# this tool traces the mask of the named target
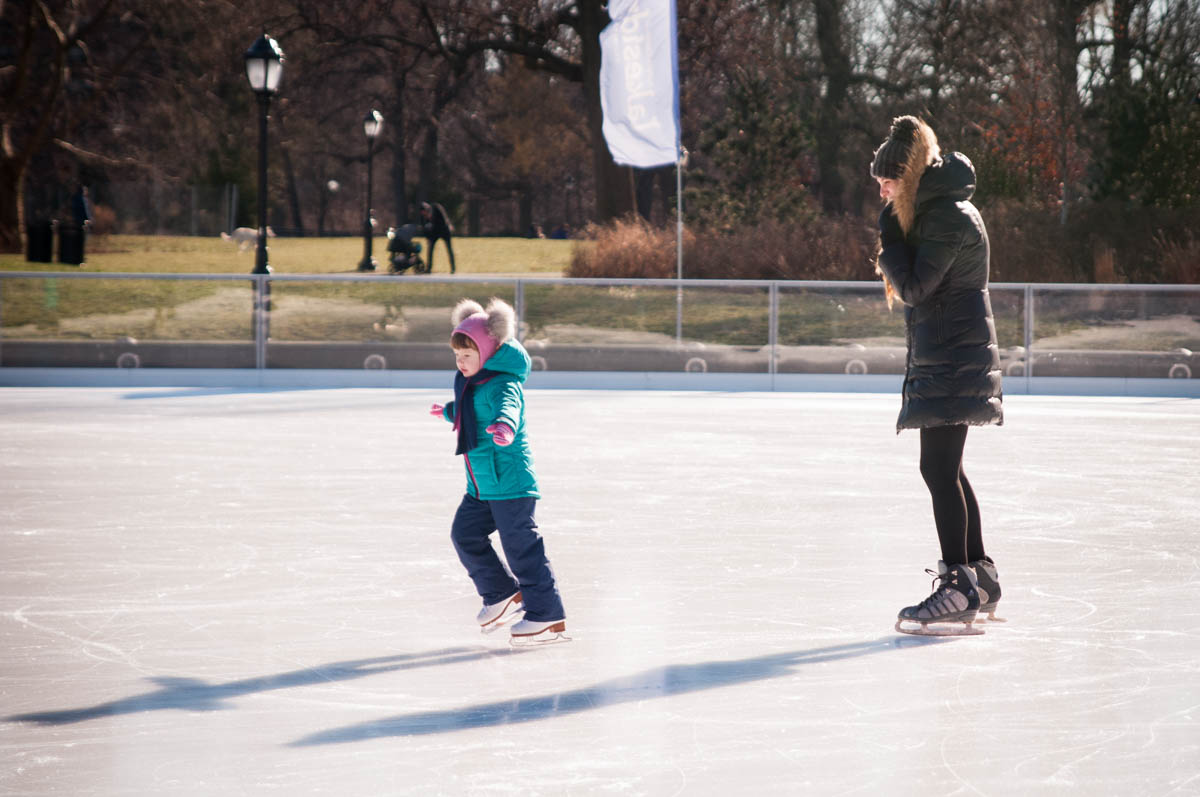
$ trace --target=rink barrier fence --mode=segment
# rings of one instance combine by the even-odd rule
[[[456,295],[470,295],[477,286],[507,287],[518,316],[518,332],[535,362],[530,387],[563,387],[660,389],[893,391],[900,388],[904,368],[903,311],[882,309],[882,293],[877,282],[665,279],[571,279],[546,277],[460,276],[159,274],[63,272],[0,272],[0,385],[110,384],[117,385],[211,385],[278,387],[310,385],[412,387],[443,386],[448,365],[445,341],[290,341],[271,336],[271,286],[307,283],[393,285],[401,292],[413,286],[445,285]],[[1069,330],[1103,334],[1126,327],[1149,338],[1166,334],[1190,342],[1200,321],[1200,286],[1031,283],[992,283],[991,296],[1005,298],[996,323],[1019,314],[1020,343],[1001,347],[1006,392],[1135,395],[1200,396],[1200,355],[1184,346],[1132,349],[1041,347],[1036,336],[1038,314],[1053,316],[1055,303],[1068,308],[1058,323]],[[15,279],[44,280],[48,304],[59,280],[213,281],[250,286],[251,317],[246,341],[138,340],[128,336],[83,340],[32,338],[9,334],[4,318],[5,284]],[[555,287],[604,289],[618,293],[658,289],[675,292],[675,340],[652,343],[563,343],[527,337],[525,321],[530,290]],[[787,345],[781,340],[781,297],[824,298],[844,312],[840,297],[878,303],[892,328],[892,342]],[[741,297],[760,292],[767,323],[762,346],[711,344],[684,336],[687,291]]]

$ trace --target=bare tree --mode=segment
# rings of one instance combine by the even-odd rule
[[[615,218],[634,211],[635,205],[632,169],[614,164],[603,136],[599,78],[601,58],[599,35],[610,20],[602,0],[563,0],[549,3],[530,0],[500,4],[474,0],[451,4],[421,0],[422,9],[445,57],[459,63],[491,53],[503,53],[523,58],[529,68],[549,72],[581,85],[584,98],[584,110],[591,147],[597,213],[601,219]]]
[[[119,3],[115,0],[90,3],[54,3],[49,0],[32,0],[26,4],[0,3],[0,22],[12,35],[16,53],[14,62],[0,69],[0,251],[20,252],[24,227],[26,173],[35,156],[49,146],[70,152],[77,157],[102,161],[103,154],[90,152],[72,141],[73,134],[113,86],[132,53],[145,44],[145,34],[122,37],[122,45],[104,47],[103,59],[93,46],[93,40],[111,33],[118,9],[134,15],[139,3]],[[137,25],[122,23],[129,29]]]
[[[1197,92],[1197,77],[1200,73],[1200,7],[1192,0],[1160,4],[1151,0],[1114,0],[1090,19],[1081,44],[1085,49],[1084,74],[1085,98],[1096,159],[1094,191],[1099,198],[1115,197],[1151,205],[1186,205],[1195,198],[1195,187],[1200,181],[1200,154],[1194,144],[1200,135],[1200,96]]]
[[[430,42],[425,38],[417,6],[405,0],[368,0],[354,4],[330,4],[321,0],[296,0],[277,7],[276,27],[293,42],[289,66],[289,141],[305,171],[301,176],[315,194],[319,208],[326,208],[331,195],[325,188],[330,179],[346,187],[356,185],[365,171],[365,140],[361,134],[361,119],[369,109],[378,109],[385,118],[380,139],[375,147],[376,164],[390,174],[390,201],[381,202],[401,224],[408,220],[408,194],[407,163],[414,128],[424,116],[416,97],[422,85],[420,70],[430,63]]]

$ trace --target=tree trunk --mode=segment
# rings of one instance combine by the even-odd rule
[[[1137,3],[1133,0],[1113,0],[1111,25],[1113,40],[1113,49],[1110,85],[1122,89],[1128,88],[1130,80],[1130,64],[1133,51],[1133,41],[1129,27]]]
[[[598,220],[602,223],[634,212],[636,206],[633,173],[632,168],[616,165],[608,148],[602,132],[603,118],[600,96],[600,74],[601,56],[599,34],[611,20],[600,0],[579,0],[579,30],[582,52],[583,92],[587,111],[588,132],[592,150]]]
[[[1060,223],[1065,225],[1069,217],[1069,207],[1073,194],[1069,178],[1069,159],[1075,122],[1079,119],[1078,70],[1078,58],[1080,50],[1078,39],[1078,29],[1083,12],[1096,0],[1058,0],[1053,7],[1051,21],[1055,46],[1055,58],[1058,122],[1059,176],[1061,183]]]
[[[330,192],[326,183],[322,183],[318,188],[318,203],[316,217],[316,233],[319,238],[325,236],[325,221],[328,211]]]
[[[292,218],[291,226],[298,237],[305,237],[305,232],[296,180],[291,157],[288,148],[281,144],[279,148],[284,168],[288,202]]]
[[[650,169],[634,169],[637,214],[648,223],[653,223],[653,206],[655,190],[655,180],[656,170]]]
[[[481,216],[483,200],[479,198],[470,198],[467,202],[467,236],[478,237],[481,233]]]
[[[661,168],[658,172],[659,183],[662,202],[663,216],[666,224],[676,224],[677,188],[677,181],[676,166]]]
[[[405,160],[405,153],[401,149],[394,153],[391,172],[392,188],[395,204],[396,226],[403,226],[409,222],[409,201],[407,193],[407,176]]]
[[[527,235],[531,234],[533,226],[533,199],[532,195],[526,192],[522,192],[519,197],[518,204],[518,235]]]
[[[842,141],[846,131],[840,120],[848,93],[851,74],[851,64],[844,40],[842,28],[842,0],[816,0],[817,36],[823,72],[826,84],[816,121],[817,153],[820,176],[820,196],[824,212],[831,214],[843,213],[845,184],[841,171]]]
[[[409,198],[407,192],[407,171],[406,166],[407,144],[407,133],[404,116],[404,94],[406,83],[402,73],[395,78],[394,100],[387,112],[387,123],[383,129],[390,137],[392,152],[391,185],[395,211],[395,225],[399,227],[409,223]]]
[[[0,159],[0,252],[13,253],[23,251],[24,221],[24,174],[16,160],[3,155]]]
[[[417,196],[417,200],[432,202],[435,198],[434,193],[437,189],[439,172],[438,165],[438,131],[436,125],[431,123],[426,129],[420,157]]]
[[[66,134],[55,126],[56,117],[61,115],[62,92],[69,73],[68,54],[85,43],[81,37],[90,35],[99,38],[98,28],[116,4],[112,2],[99,3],[85,11],[76,4],[36,4],[29,2],[16,4],[18,19],[4,15],[4,2],[0,0],[0,16],[4,18],[5,90],[0,95],[0,252],[21,252],[24,233],[24,181],[29,164],[52,138]],[[83,70],[78,70],[73,79],[93,97],[110,87],[82,79]]]

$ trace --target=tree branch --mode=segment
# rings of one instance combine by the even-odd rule
[[[132,157],[114,158],[84,149],[60,138],[54,138],[50,140],[54,145],[78,158],[82,161],[90,164],[115,168],[141,168],[141,161]]]

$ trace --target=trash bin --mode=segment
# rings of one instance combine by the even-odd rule
[[[81,265],[84,260],[85,229],[77,224],[63,223],[59,225],[59,240],[58,259],[60,263],[71,265]]]
[[[32,262],[47,263],[52,262],[53,232],[53,225],[51,221],[45,220],[41,220],[26,223],[27,241],[27,261]]]

